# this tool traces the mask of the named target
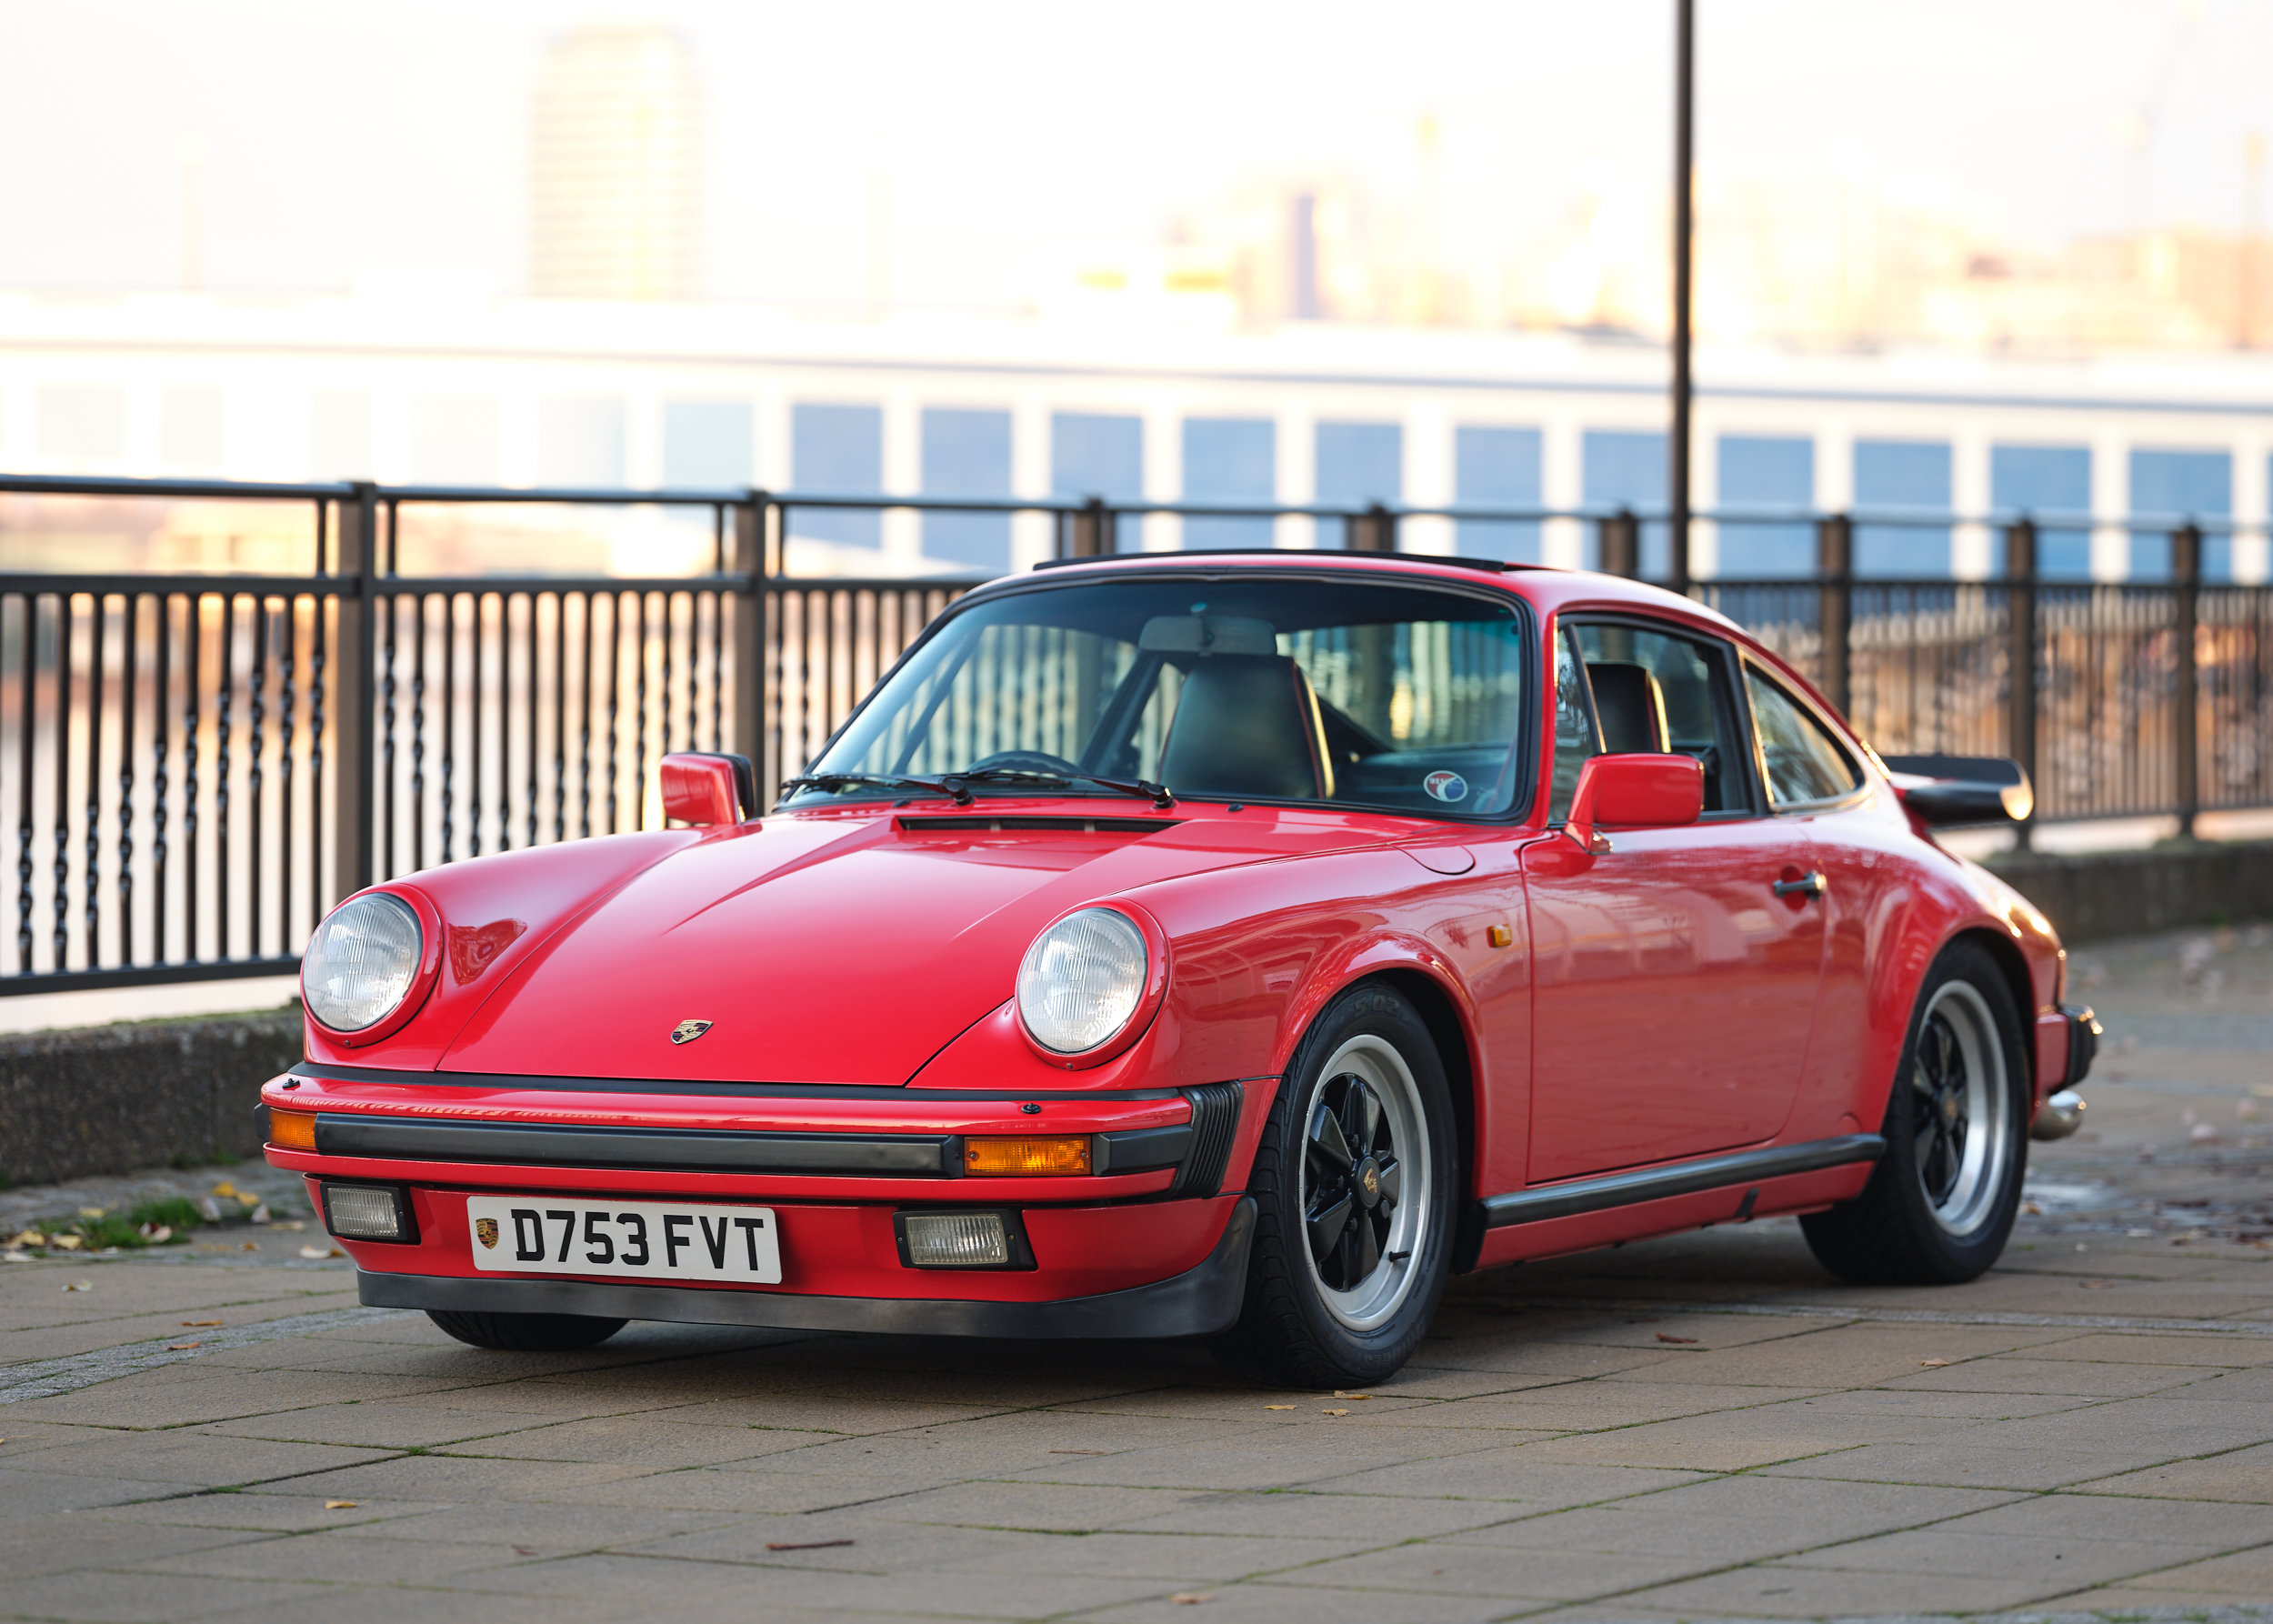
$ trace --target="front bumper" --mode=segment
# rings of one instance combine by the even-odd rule
[[[734,1325],[778,1329],[1029,1338],[1161,1338],[1215,1334],[1228,1328],[1240,1313],[1256,1213],[1252,1198],[1237,1198],[1218,1241],[1202,1263],[1167,1279],[1116,1291],[1055,1300],[1012,1302],[972,1299],[862,1298],[602,1281],[481,1278],[364,1272],[358,1278],[359,1298],[365,1305],[420,1309],[585,1315],[601,1318]]]

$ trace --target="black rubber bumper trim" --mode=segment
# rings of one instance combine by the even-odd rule
[[[595,1128],[437,1120],[326,1112],[316,1115],[315,1147],[322,1154],[419,1160],[608,1168],[941,1178],[960,1173],[957,1136],[826,1136],[632,1128]]]
[[[1038,1339],[1145,1339],[1210,1335],[1229,1328],[1240,1312],[1257,1208],[1251,1197],[1236,1203],[1220,1240],[1204,1263],[1170,1279],[1118,1292],[1041,1303],[819,1297],[758,1290],[586,1281],[359,1273],[357,1292],[364,1305],[416,1309],[563,1314],[786,1329]]]
[[[918,1088],[903,1085],[803,1084],[760,1082],[727,1082],[451,1072],[340,1065],[303,1060],[294,1065],[287,1075],[309,1079],[420,1087],[598,1093],[644,1093],[723,1097],[829,1099],[874,1099],[886,1098],[946,1101],[1025,1101],[1037,1099],[1165,1100],[1179,1097],[1177,1089],[1071,1090],[1046,1093]]]
[[[1485,1228],[1493,1228],[1591,1212],[1877,1159],[1884,1152],[1884,1139],[1877,1134],[1863,1134],[1708,1158],[1666,1167],[1639,1169],[1487,1198],[1482,1204]]]
[[[2059,1011],[2067,1018],[2068,1029],[2068,1058],[2060,1088],[2072,1088],[2087,1078],[2097,1055],[2098,1040],[2103,1029],[2093,1009],[2085,1006],[2063,1005]]]

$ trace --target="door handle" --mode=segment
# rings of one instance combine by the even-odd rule
[[[1798,896],[1806,897],[1820,897],[1827,892],[1827,883],[1824,875],[1819,871],[1813,871],[1797,879],[1774,881],[1772,888],[1777,897]]]

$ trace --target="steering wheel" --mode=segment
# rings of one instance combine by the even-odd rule
[[[973,772],[996,767],[1042,772],[1063,776],[1078,774],[1081,770],[1077,764],[1045,752],[1012,750],[995,753],[978,760],[964,770]]]

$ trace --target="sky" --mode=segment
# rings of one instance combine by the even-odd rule
[[[586,22],[657,21],[687,41],[703,88],[706,296],[733,301],[855,304],[865,298],[880,217],[895,305],[996,309],[1018,306],[1052,265],[1161,241],[1175,222],[1242,185],[1349,175],[1391,199],[1412,195],[1421,120],[1440,129],[1447,252],[1487,258],[1551,227],[1590,193],[1663,188],[1670,170],[1671,0],[1407,0],[1394,7],[1326,0],[1149,0],[1146,3],[687,0],[603,9],[547,0],[0,0],[0,289],[92,293],[181,285],[185,150],[202,151],[202,283],[220,293],[339,291],[374,271],[451,270],[508,296],[526,286],[529,94],[546,44]],[[1827,168],[1953,189],[2041,242],[2178,222],[2235,230],[2244,216],[2246,133],[2272,130],[2273,5],[2256,0],[1698,0],[1698,160],[1703,182]]]

